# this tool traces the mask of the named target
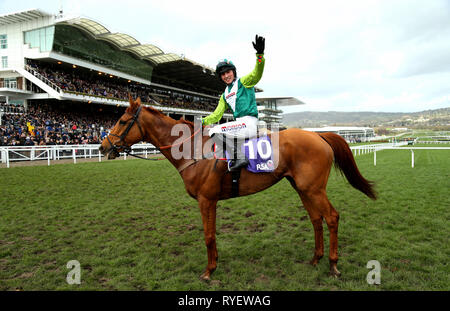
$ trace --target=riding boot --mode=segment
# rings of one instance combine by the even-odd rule
[[[244,141],[242,139],[238,144],[238,138],[235,137],[233,138],[230,137],[226,139],[227,147],[228,152],[233,155],[232,161],[229,165],[229,171],[236,171],[243,167],[246,167],[249,163],[249,161],[245,155],[242,151],[242,145]],[[230,152],[232,149],[232,153]]]

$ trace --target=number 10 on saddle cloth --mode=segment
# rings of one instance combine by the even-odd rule
[[[265,135],[256,138],[248,139],[245,143],[241,145],[241,151],[249,161],[247,168],[248,171],[255,173],[269,172],[273,172],[275,168],[273,158],[273,152],[272,143],[270,137]],[[226,157],[228,162],[230,162],[232,158],[226,150]]]

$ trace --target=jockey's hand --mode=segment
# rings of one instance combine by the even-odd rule
[[[255,42],[252,42],[257,54],[262,54],[264,53],[265,45],[265,38],[261,36],[256,35],[255,38]]]

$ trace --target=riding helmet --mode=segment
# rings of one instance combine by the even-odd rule
[[[236,76],[236,68],[232,61],[225,59],[221,60],[220,60],[216,67],[216,73],[220,80],[221,78],[221,74],[231,69],[234,73],[235,78]]]

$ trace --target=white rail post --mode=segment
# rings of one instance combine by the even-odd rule
[[[411,149],[411,167],[414,168],[414,150]]]

